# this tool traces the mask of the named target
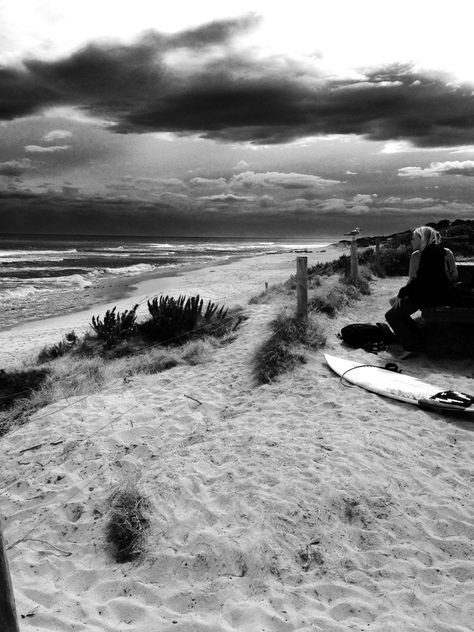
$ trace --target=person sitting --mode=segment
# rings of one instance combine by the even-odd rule
[[[454,256],[451,251],[441,245],[441,236],[437,231],[428,226],[421,226],[413,231],[412,242],[414,250],[410,258],[409,271],[409,281],[398,293],[397,297],[390,300],[391,308],[384,316],[394,332],[396,340],[403,346],[406,356],[423,348],[423,343],[420,328],[410,316],[423,307],[430,307],[445,304],[449,299],[449,293],[458,276]]]

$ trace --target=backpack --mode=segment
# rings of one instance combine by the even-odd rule
[[[390,328],[384,323],[378,323],[374,325],[366,323],[354,324],[348,325],[342,328],[339,337],[350,346],[354,348],[362,348],[368,351],[375,352],[386,348],[386,345],[394,341],[394,336]]]

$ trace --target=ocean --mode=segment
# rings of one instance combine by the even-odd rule
[[[122,281],[128,285],[145,273],[151,274],[201,264],[227,261],[233,258],[276,252],[313,250],[338,241],[341,237],[327,235],[317,238],[291,238],[269,239],[150,237],[23,235],[2,235],[0,239],[0,328],[87,307],[94,303],[94,288],[109,282]]]

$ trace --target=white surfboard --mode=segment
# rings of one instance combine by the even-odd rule
[[[380,367],[370,366],[361,363],[326,354],[325,359],[332,370],[349,382],[367,390],[384,396],[423,407],[461,412],[474,411],[474,405],[467,408],[429,399],[448,388],[425,382],[417,378],[385,369]]]

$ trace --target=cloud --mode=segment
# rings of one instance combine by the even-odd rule
[[[13,160],[1,163],[0,164],[0,176],[13,177],[18,177],[31,168],[31,160],[26,158],[19,160]]]
[[[220,194],[199,197],[198,199],[202,201],[216,202],[231,203],[236,204],[234,203],[248,202],[256,200],[255,196],[238,196],[234,194],[230,193],[224,193]]]
[[[370,212],[370,210],[369,206],[365,205],[358,204],[358,205],[351,206],[347,208],[348,213],[353,214],[359,215],[362,214],[366,214]]]
[[[248,169],[249,165],[245,160],[240,160],[233,168],[233,170],[239,171],[246,170]]]
[[[318,209],[322,212],[329,213],[336,212],[334,213],[355,214],[367,214],[372,210],[371,208],[376,202],[377,194],[357,194],[352,199],[336,198],[329,198],[318,202]]]
[[[258,202],[261,207],[264,208],[268,208],[275,205],[275,200],[272,196],[268,195],[263,195],[258,198]]]
[[[67,184],[66,184],[61,187],[62,194],[65,196],[74,196],[78,194],[80,190],[79,187],[72,186]]]
[[[48,133],[44,134],[41,140],[45,142],[53,142],[58,140],[62,140],[67,138],[71,138],[73,135],[73,133],[67,130],[63,130],[57,129],[59,130],[52,130]]]
[[[230,178],[230,186],[238,188],[265,187],[278,187],[286,189],[298,189],[323,188],[341,183],[337,180],[326,179],[313,175],[296,173],[270,172],[261,172],[245,171]]]
[[[227,180],[222,177],[216,179],[212,179],[200,177],[194,177],[188,182],[193,186],[203,186],[218,187],[227,186]]]
[[[346,201],[341,198],[331,198],[322,201],[319,206],[322,211],[331,212],[331,211],[344,212],[346,209]]]
[[[287,143],[316,136],[352,134],[379,141],[394,141],[397,145],[388,146],[387,152],[406,150],[406,143],[423,148],[450,147],[474,144],[474,95],[471,86],[451,83],[444,77],[415,71],[409,66],[396,65],[365,71],[359,78],[337,79],[323,75],[312,58],[311,63],[298,62],[279,56],[255,55],[255,51],[240,51],[237,45],[228,46],[229,42],[256,23],[254,15],[239,19],[219,21],[171,35],[150,31],[132,44],[94,43],[66,57],[55,60],[26,59],[21,67],[3,67],[0,71],[0,89],[2,96],[1,119],[8,120],[29,115],[54,107],[74,107],[109,122],[108,130],[118,133],[174,133],[230,142],[243,142],[258,145]]]
[[[413,166],[401,168],[398,171],[398,175],[402,177],[408,177],[412,178],[417,177],[434,177],[446,175],[452,175],[472,177],[474,176],[474,161],[470,160],[464,161],[432,162],[430,166],[425,168]]]
[[[358,195],[354,196],[351,202],[355,205],[371,205],[375,203],[377,199],[377,194],[356,194]]]
[[[417,197],[413,198],[410,198],[403,200],[402,204],[407,207],[413,208],[427,206],[436,202],[435,198],[426,198]]]
[[[55,153],[69,150],[71,146],[70,145],[52,146],[27,145],[24,150],[28,153]]]

